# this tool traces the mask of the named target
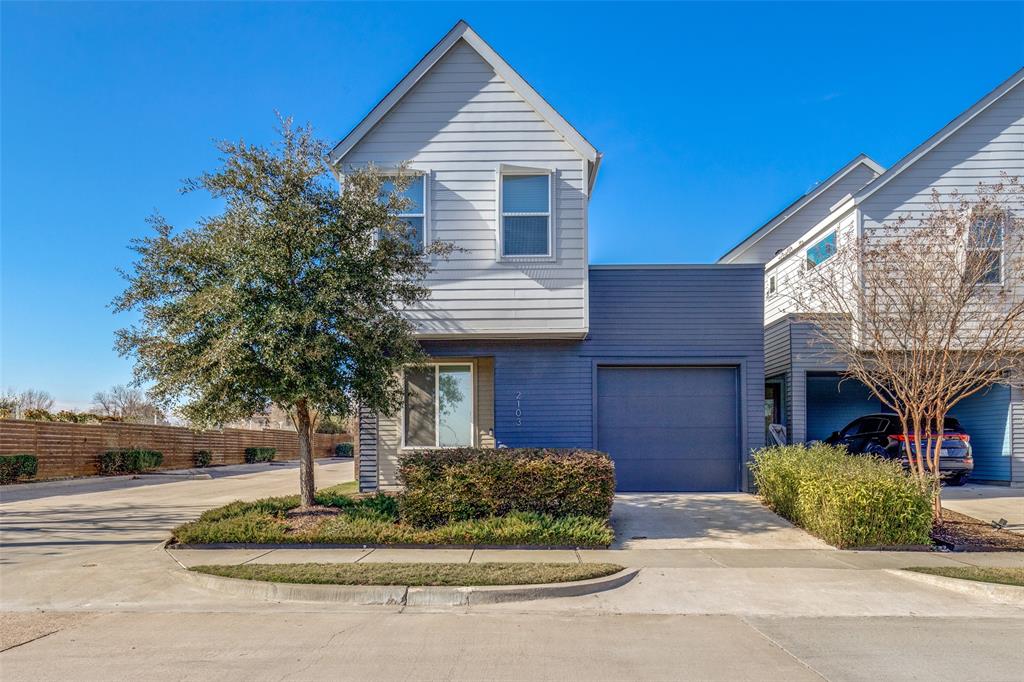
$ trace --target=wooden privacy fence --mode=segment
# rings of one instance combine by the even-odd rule
[[[95,475],[99,473],[98,455],[109,450],[136,448],[160,451],[164,457],[161,469],[180,469],[194,466],[195,452],[206,449],[212,456],[212,464],[236,464],[244,462],[244,450],[250,447],[272,447],[277,449],[276,460],[298,459],[297,432],[285,430],[258,430],[232,429],[197,431],[182,427],[111,422],[88,424],[17,420],[0,420],[0,455],[23,453],[37,455],[39,462],[37,480],[73,476]],[[353,441],[351,434],[316,434],[314,438],[314,457],[333,456],[335,444]]]

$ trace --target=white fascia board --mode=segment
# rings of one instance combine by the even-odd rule
[[[595,148],[552,107],[495,51],[465,22],[461,19],[370,112],[348,135],[331,150],[327,158],[332,165],[337,165],[342,159],[460,39],[464,40],[521,96],[585,159],[596,164],[599,156]]]
[[[776,227],[784,222],[857,167],[862,164],[880,176],[885,172],[885,168],[866,155],[861,153],[821,183],[811,191],[803,195],[766,223],[760,227],[722,256],[718,262],[729,262],[730,258],[745,251],[770,234]]]
[[[784,249],[765,265],[765,271],[771,270],[794,253],[800,250],[848,216],[851,211],[856,207],[853,197],[847,197],[845,201],[838,204],[832,212],[789,246]]]
[[[546,329],[526,329],[511,331],[484,331],[470,332],[464,331],[442,332],[414,332],[413,336],[418,340],[451,340],[455,339],[480,340],[553,340],[557,339],[576,340],[585,338],[588,333],[588,328],[558,329]]]
[[[872,182],[855,194],[855,201],[859,204],[884,186],[892,179],[911,166],[1009,92],[1024,82],[1024,67],[1014,74],[920,145],[914,149]]]

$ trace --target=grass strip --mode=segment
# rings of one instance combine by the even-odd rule
[[[905,570],[932,575],[982,582],[1024,587],[1024,567],[983,567],[966,566],[962,567],[911,567]]]
[[[271,582],[305,584],[356,585],[460,586],[526,585],[579,581],[607,576],[623,570],[622,566],[605,563],[514,563],[500,562],[472,564],[464,563],[305,563],[283,564],[206,565],[193,567],[193,571],[217,576]]]

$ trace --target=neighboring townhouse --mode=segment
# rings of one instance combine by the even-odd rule
[[[900,215],[919,215],[928,208],[933,187],[944,194],[954,189],[970,195],[978,182],[998,183],[1002,171],[1012,176],[1024,175],[1024,69],[1020,70],[886,171],[861,155],[724,255],[719,263],[764,263],[765,271],[766,421],[785,425],[791,443],[822,439],[860,415],[885,411],[864,385],[840,377],[843,367],[830,364],[809,323],[795,320],[784,288],[799,280],[800,273],[825,261],[845,239],[894,222]],[[976,462],[972,480],[1024,485],[1024,397],[1018,388],[999,385],[963,401],[952,411],[970,434]]]
[[[746,460],[751,450],[763,444],[763,264],[713,265],[590,266],[587,258],[588,207],[602,155],[466,24],[460,21],[333,150],[329,159],[339,175],[370,164],[386,170],[408,163],[412,207],[405,216],[421,241],[446,240],[462,248],[448,260],[437,260],[428,279],[431,299],[408,312],[432,364],[404,370],[405,404],[398,414],[360,414],[359,479],[361,491],[398,486],[396,466],[403,449],[484,446],[599,448],[614,457],[619,490],[676,491],[738,490],[748,488]]]

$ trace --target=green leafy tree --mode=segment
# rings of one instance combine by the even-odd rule
[[[275,404],[287,409],[299,435],[301,504],[313,505],[315,488],[311,442],[320,415],[351,416],[357,403],[376,411],[392,412],[401,405],[400,367],[424,359],[402,309],[425,299],[430,293],[423,283],[431,263],[409,240],[409,227],[396,216],[405,207],[400,176],[394,194],[382,195],[384,177],[372,168],[346,175],[343,190],[330,178],[324,158],[327,147],[309,128],[283,120],[278,143],[271,147],[221,141],[222,167],[185,182],[183,192],[204,191],[225,203],[222,214],[200,220],[193,228],[177,232],[159,215],[149,219],[157,234],[132,241],[137,258],[127,277],[127,289],[113,301],[115,310],[141,312],[139,323],[118,332],[117,350],[136,359],[135,381],[152,383],[149,394],[162,404],[178,403],[181,414],[197,425],[216,425],[263,411]],[[448,257],[452,245],[436,242],[426,248],[427,254]]]

